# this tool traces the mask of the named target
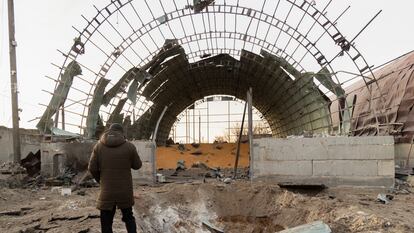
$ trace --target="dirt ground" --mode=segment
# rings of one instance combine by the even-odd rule
[[[210,167],[230,168],[234,166],[237,148],[237,144],[231,143],[221,143],[219,144],[201,144],[196,148],[190,144],[183,144],[184,149],[180,150],[177,144],[172,145],[168,147],[157,147],[156,154],[156,163],[158,169],[175,169],[177,166],[177,161],[184,160],[187,167],[191,167],[194,163],[201,162]],[[247,143],[242,143],[240,149],[239,167],[245,167],[249,166],[248,145]]]
[[[320,191],[289,191],[281,188],[274,184],[259,182],[252,183],[246,180],[234,181],[228,185],[216,179],[208,179],[205,184],[201,181],[186,182],[182,184],[174,183],[152,186],[135,186],[135,192],[136,202],[134,210],[137,221],[139,232],[197,232],[210,232],[202,223],[206,222],[229,233],[246,233],[273,232],[318,220],[322,220],[331,227],[333,232],[414,232],[414,194],[393,194],[394,198],[388,205],[376,201],[377,194],[385,190],[354,188],[333,188]],[[50,187],[44,187],[38,190],[0,188],[0,212],[15,210],[14,216],[0,213],[0,232],[83,232],[99,232],[99,213],[94,206],[99,188],[81,189],[81,192],[75,192],[66,197],[62,196],[57,192],[52,192]],[[114,232],[126,232],[118,211],[114,223]]]

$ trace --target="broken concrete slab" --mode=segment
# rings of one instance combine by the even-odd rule
[[[211,223],[209,220],[203,220],[202,223],[202,225],[206,227],[210,232],[215,233],[224,233],[224,230],[220,228],[219,228]]]
[[[330,233],[332,232],[329,226],[321,221],[317,221],[312,223],[311,223],[284,230],[279,232],[280,233]]]

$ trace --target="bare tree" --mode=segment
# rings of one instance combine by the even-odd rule
[[[240,132],[241,124],[239,123],[234,123],[230,129],[225,129],[223,133],[223,135],[217,136],[215,137],[215,141],[222,142],[228,142],[232,143],[237,142]],[[262,122],[259,122],[253,125],[253,134],[256,135],[260,135],[271,134],[271,130]],[[248,133],[247,125],[244,125],[242,135],[247,135]]]

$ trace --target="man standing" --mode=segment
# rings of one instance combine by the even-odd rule
[[[128,233],[136,233],[136,225],[132,210],[134,203],[131,169],[137,170],[141,168],[142,163],[135,147],[132,143],[128,143],[123,135],[123,127],[119,124],[112,124],[107,132],[103,134],[99,141],[94,147],[90,160],[88,169],[94,178],[100,185],[100,193],[97,202],[97,207],[100,211],[101,227],[103,233],[112,233],[112,228],[113,220],[117,207],[122,210],[122,221],[125,223]]]

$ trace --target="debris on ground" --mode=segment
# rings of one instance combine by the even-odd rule
[[[393,196],[388,194],[381,193],[377,195],[377,201],[378,201],[384,204],[388,204],[391,200],[393,200],[394,197]]]
[[[186,169],[185,162],[184,160],[179,160],[178,159],[177,164],[176,170],[185,170]]]
[[[138,233],[173,232],[189,233],[194,232],[212,232],[203,222],[208,223],[211,228],[228,233],[250,233],[254,232],[271,233],[278,232],[286,229],[291,230],[298,226],[316,221],[320,221],[329,226],[332,232],[385,232],[389,233],[406,232],[414,232],[414,228],[412,224],[414,204],[411,200],[413,194],[403,195],[393,199],[384,212],[384,205],[364,205],[359,203],[361,199],[373,200],[378,191],[374,189],[329,188],[313,196],[292,192],[269,182],[252,182],[241,180],[233,180],[231,185],[225,185],[213,178],[204,183],[201,182],[202,177],[198,177],[200,182],[172,183],[150,186],[135,186],[134,193],[136,199],[134,209],[135,216],[139,226]],[[100,224],[99,213],[95,206],[99,188],[88,188],[85,195],[73,195],[65,197],[52,193],[50,188],[34,191],[27,189],[16,189],[0,188],[0,204],[2,211],[11,213],[0,215],[0,232],[78,232],[88,230],[92,233],[98,232]],[[114,232],[122,232],[125,228],[118,211],[114,221]],[[331,200],[330,196],[336,197]],[[185,172],[192,170],[188,168]]]
[[[178,150],[183,152],[186,151],[186,148],[184,144],[179,144],[177,147]]]
[[[72,193],[72,189],[69,187],[65,187],[61,189],[61,195],[64,196],[70,196]]]
[[[214,144],[214,148],[218,150],[219,150],[223,149],[223,145],[220,143],[216,143],[218,144]]]
[[[59,175],[55,177],[51,177],[45,180],[47,186],[56,186],[69,185],[72,183],[72,179],[79,173],[73,169],[69,167],[65,167],[62,173]]]
[[[5,162],[0,165],[0,173],[3,174],[12,174],[10,175],[19,174],[24,174],[26,173],[26,169],[19,164],[18,163],[10,162]]]
[[[15,188],[25,188],[36,189],[42,184],[44,180],[42,176],[38,173],[34,173],[31,175],[27,174],[26,169],[19,164],[14,163],[10,162],[11,163],[3,163],[0,168],[1,172],[0,183],[0,187]]]
[[[205,163],[201,162],[197,162],[191,165],[193,166],[190,167],[195,168],[200,168],[208,170],[210,169]]]
[[[170,146],[175,144],[173,139],[171,137],[167,139],[169,140],[166,141],[166,147],[170,147]]]
[[[204,153],[199,149],[196,150],[190,153],[193,155],[201,155]]]
[[[411,187],[412,187],[409,182],[407,178],[407,180],[397,179],[396,177],[395,181],[394,186],[391,190],[392,193],[395,194],[407,194],[411,193],[410,188]]]
[[[165,176],[163,174],[157,173],[156,176],[156,180],[158,183],[162,183],[166,182]]]
[[[202,223],[202,225],[206,227],[210,232],[215,233],[224,233],[224,230],[219,228],[215,226],[207,220],[203,220]]]
[[[76,193],[76,194],[81,196],[85,196],[86,195],[86,191],[85,190],[81,190]]]
[[[178,174],[180,171],[184,171],[186,170],[185,161],[183,160],[178,160],[177,163],[176,168],[174,172],[171,176],[178,176]]]
[[[194,148],[199,148],[200,147],[200,143],[193,143],[190,145]]]
[[[321,221],[318,221],[299,226],[285,230],[279,232],[281,233],[330,233],[332,232],[329,226]]]
[[[35,176],[29,176],[24,177],[24,181],[23,188],[26,188],[35,189],[39,187],[43,184],[45,180],[43,176],[38,173],[36,174],[33,175]]]
[[[232,179],[230,178],[224,178],[222,181],[227,184],[230,184],[232,181]]]
[[[220,168],[218,167],[219,168],[214,168],[212,169],[213,175],[212,177],[216,178],[220,178],[224,177],[223,173],[222,173]]]
[[[78,171],[72,168],[67,167],[64,170],[61,174],[55,177],[50,177],[46,179],[45,180],[45,185],[54,187],[55,186],[70,186],[72,191],[74,191],[82,187],[86,188],[95,187],[99,186],[97,182],[93,179],[92,175],[86,170],[82,171]]]

